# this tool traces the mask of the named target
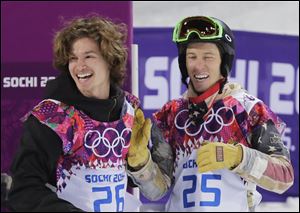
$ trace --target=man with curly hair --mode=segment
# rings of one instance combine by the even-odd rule
[[[46,87],[46,97],[24,116],[24,129],[20,147],[14,159],[11,169],[13,182],[9,197],[9,206],[12,211],[123,211],[126,207],[130,196],[126,192],[128,179],[126,169],[127,154],[129,147],[136,109],[139,109],[139,100],[131,94],[121,89],[126,70],[127,50],[125,45],[126,33],[126,25],[114,23],[108,19],[94,15],[76,18],[68,22],[61,30],[56,33],[54,40],[54,67],[62,72],[57,78],[49,82]]]

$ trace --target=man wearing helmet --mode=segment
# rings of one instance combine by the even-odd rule
[[[162,140],[171,146],[174,160],[173,177],[169,178],[173,186],[169,201],[166,206],[167,211],[250,211],[261,201],[261,196],[256,190],[256,185],[273,192],[283,193],[293,184],[294,178],[293,170],[290,160],[289,151],[284,145],[281,139],[285,126],[284,122],[277,116],[259,99],[249,94],[239,85],[235,83],[229,83],[227,79],[232,66],[235,53],[234,37],[229,27],[223,22],[213,17],[201,16],[185,18],[176,25],[173,34],[173,41],[177,44],[179,57],[178,58],[183,83],[188,87],[182,98],[167,102],[153,117],[152,136],[152,144],[157,140]],[[147,156],[148,161],[137,171],[133,172],[132,175],[138,185],[144,184],[146,180],[145,176],[150,177],[158,169],[146,170],[152,158]],[[143,194],[148,195],[151,187],[140,187]],[[160,186],[163,181],[158,184],[152,184],[152,188],[169,188]],[[154,161],[159,165],[159,161]]]

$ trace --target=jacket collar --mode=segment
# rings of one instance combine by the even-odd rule
[[[46,90],[45,99],[49,98],[54,99],[81,110],[93,119],[104,122],[116,120],[120,118],[121,111],[123,106],[124,98],[124,92],[120,88],[116,86],[111,84],[110,89],[110,94],[108,99],[99,99],[86,97],[79,92],[75,83],[69,73],[61,73],[57,78],[48,82],[46,86]]]

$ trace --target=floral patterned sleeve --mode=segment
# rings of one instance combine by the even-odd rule
[[[243,146],[243,159],[239,166],[232,170],[237,173],[242,177],[247,180],[255,183],[264,189],[278,193],[282,193],[284,192],[293,185],[294,177],[293,168],[291,164],[289,151],[284,144],[282,140],[282,135],[285,128],[285,123],[278,117],[262,102],[257,102],[250,111],[248,119],[249,133],[247,137],[248,143],[251,144],[250,148]]]

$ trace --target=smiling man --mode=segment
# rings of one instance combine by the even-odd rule
[[[179,57],[178,58],[179,65],[182,76],[182,83],[186,85],[187,89],[182,98],[172,100],[164,105],[161,110],[155,113],[153,118],[152,145],[160,140],[172,146],[172,154],[167,153],[158,162],[158,166],[166,164],[168,158],[173,155],[173,165],[164,166],[172,169],[172,191],[165,211],[182,211],[186,212],[195,211],[199,212],[208,211],[235,211],[239,212],[253,210],[261,200],[261,196],[256,190],[256,185],[273,192],[283,193],[293,184],[294,175],[288,150],[283,143],[281,137],[285,127],[284,122],[276,115],[259,99],[249,94],[240,85],[228,82],[227,78],[231,70],[235,54],[234,37],[229,27],[223,22],[215,18],[204,16],[186,17],[176,25],[173,34],[173,41],[177,44]],[[155,188],[165,189],[163,185],[158,183],[150,185],[147,177],[151,177],[155,171],[149,162],[140,170],[132,174],[140,186],[149,185],[141,188],[142,193],[149,198],[154,198]],[[156,152],[163,152],[162,148]]]
[[[190,43],[186,51],[186,63],[188,74],[190,77],[190,86],[192,87],[192,91],[196,93],[196,94],[204,92],[207,90],[219,80],[224,78],[219,71],[221,63],[221,56],[218,48],[216,44],[210,43]]]
[[[85,17],[77,17],[66,22],[65,26],[56,33],[54,39],[54,65],[61,73],[57,78],[47,83],[46,90],[46,97],[31,110],[24,118],[24,132],[22,136],[22,141],[11,168],[13,178],[13,182],[9,197],[9,208],[14,211],[29,211],[94,212],[105,211],[114,212],[119,211],[138,210],[139,201],[134,202],[133,198],[126,192],[128,179],[126,169],[127,157],[130,147],[131,131],[137,132],[134,124],[135,116],[135,109],[139,109],[139,102],[138,98],[123,90],[122,87],[126,72],[127,50],[125,44],[127,28],[124,24],[117,24],[106,18],[95,15],[89,15]]]
[[[110,74],[107,63],[104,59],[100,51],[97,43],[93,39],[85,37],[80,39],[76,40],[72,46],[72,50],[70,56],[69,63],[69,67],[70,73],[77,87],[84,96],[91,97],[101,99],[106,99],[109,97],[110,79]]]

